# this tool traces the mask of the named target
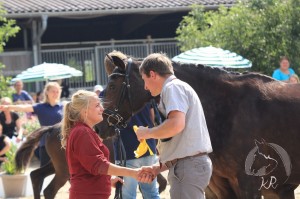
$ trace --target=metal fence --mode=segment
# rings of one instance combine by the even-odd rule
[[[119,41],[114,41],[109,44],[104,44],[98,45],[94,47],[82,48],[51,49],[46,50],[42,50],[42,61],[52,63],[60,63],[65,64],[80,70],[84,73],[82,77],[74,77],[66,80],[71,90],[76,90],[80,88],[91,90],[93,86],[97,84],[106,85],[107,83],[107,77],[106,75],[103,61],[106,54],[114,50],[117,50],[136,58],[145,58],[148,54],[156,52],[164,52],[171,58],[174,56],[179,54],[180,52],[176,41],[168,39],[162,40],[143,40]]]
[[[77,69],[83,72],[83,76],[81,77],[76,77],[66,80],[70,87],[75,88],[90,87],[94,86],[97,82],[96,81],[96,76],[95,78],[96,71],[95,52],[94,48],[71,48],[69,49],[60,49],[42,50],[42,60],[43,62],[54,63],[60,63],[68,65]]]

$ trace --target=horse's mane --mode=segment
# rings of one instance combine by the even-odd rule
[[[197,64],[187,64],[175,62],[172,62],[178,65],[180,67],[187,67],[193,70],[195,70],[195,72],[200,69],[204,71],[206,72],[204,73],[209,73],[218,75],[222,74],[226,77],[235,80],[240,80],[253,79],[253,78],[262,80],[264,82],[268,82],[277,81],[274,79],[266,75],[254,72],[247,72],[239,73],[241,72],[228,71],[224,69],[220,68],[212,67],[205,65]]]
[[[177,62],[172,62],[173,64],[173,66],[183,67],[184,68],[188,68],[195,71],[196,72],[200,69],[206,73],[208,73],[218,75],[222,75],[228,79],[239,81],[245,81],[243,80],[253,79],[260,80],[264,82],[271,82],[276,81],[275,79],[269,76],[259,73],[255,72],[251,72],[247,71],[242,73],[233,71],[228,71],[222,68],[212,67],[207,65],[197,64],[189,64]],[[142,62],[143,60],[143,58],[137,58],[132,56],[128,56],[127,54],[128,59],[130,57],[134,60],[138,62]]]

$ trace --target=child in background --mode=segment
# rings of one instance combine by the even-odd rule
[[[299,83],[299,77],[295,74],[291,75],[291,77],[289,79],[289,83],[293,83],[294,84]]]

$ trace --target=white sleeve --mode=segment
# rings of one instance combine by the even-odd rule
[[[183,86],[184,85],[169,84],[166,88],[163,95],[163,101],[166,111],[166,117],[172,111],[178,111],[182,112],[186,114],[188,110],[188,95],[187,95]]]

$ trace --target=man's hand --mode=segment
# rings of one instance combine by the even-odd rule
[[[136,132],[137,137],[140,142],[142,139],[147,139],[151,138],[150,135],[150,129],[147,127],[139,126]]]
[[[138,181],[144,183],[151,183],[156,177],[160,172],[160,170],[159,166],[154,166],[154,165],[152,166],[146,166],[142,167],[140,172],[138,176]]]

